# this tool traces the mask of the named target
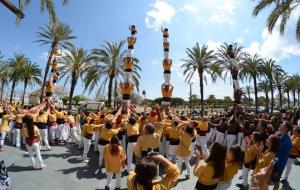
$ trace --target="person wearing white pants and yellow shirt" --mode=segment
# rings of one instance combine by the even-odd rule
[[[122,128],[125,130],[127,138],[127,143],[128,141],[127,148],[127,172],[129,173],[131,172],[131,168],[134,151],[138,137],[139,137],[139,125],[136,121],[136,117],[135,119],[132,115],[128,120],[129,121],[124,123]]]
[[[193,140],[196,136],[196,131],[194,130],[192,125],[186,125],[188,126],[182,125],[182,127],[179,133],[180,133],[179,139],[180,137],[180,142],[176,149],[176,155],[178,159],[177,164],[180,171],[181,171],[183,161],[184,161],[186,166],[187,172],[186,178],[189,179],[191,174],[191,169],[190,164],[189,162],[193,151],[192,146],[192,142]],[[185,127],[185,129],[182,128]]]
[[[17,146],[15,147],[20,147],[21,143],[21,133],[23,122],[23,117],[26,115],[22,112],[24,111],[19,111],[21,112],[17,113],[16,118],[16,122],[14,126],[14,131],[13,135],[14,135],[13,141],[13,145]]]
[[[43,142],[44,142],[45,147],[46,145],[47,150],[50,150],[51,149],[49,144],[48,137],[48,124],[47,126],[48,118],[48,113],[45,113],[45,112],[41,110],[37,116],[35,121],[35,125],[39,128],[40,132],[42,138],[40,142],[41,142],[41,147]]]
[[[235,115],[228,121],[227,128],[226,145],[228,149],[234,144],[235,144],[237,140],[237,136],[238,130],[239,129],[241,124],[240,123],[239,117],[238,119]]]
[[[2,120],[2,122],[0,126],[0,152],[2,152],[6,150],[3,148],[4,144],[4,139],[5,141],[6,134],[9,130],[8,124],[10,119],[11,119],[12,115],[8,114],[5,110],[3,113]]]
[[[57,125],[59,132],[59,141],[62,141],[62,136],[64,125],[64,113],[61,108],[58,108],[58,110],[56,110],[57,121]]]
[[[208,155],[207,144],[209,129],[208,123],[208,119],[207,117],[203,117],[199,119],[201,120],[196,122],[198,123],[197,130],[197,140],[196,138],[197,143],[201,148],[203,152],[207,155]]]
[[[167,158],[171,161],[175,161],[176,159],[176,154],[175,154],[177,146],[179,145],[180,139],[179,140],[180,130],[176,128],[179,124],[177,120],[173,120],[171,126],[166,128],[166,134],[168,135],[170,142],[167,154]]]
[[[26,120],[26,127],[22,128],[22,133],[25,139],[27,149],[32,163],[32,167],[35,169],[44,169],[46,166],[43,162],[40,151],[40,146],[39,142],[42,140],[41,137],[40,131],[34,124],[33,119],[30,115]],[[38,163],[35,162],[35,154],[38,161]]]
[[[56,114],[52,109],[48,116],[48,126],[50,130],[50,139],[51,137],[50,141],[52,144],[56,144],[58,143],[59,135],[59,130],[57,124],[57,116]]]

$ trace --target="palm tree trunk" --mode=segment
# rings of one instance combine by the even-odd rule
[[[2,82],[1,85],[1,99],[0,97],[1,101],[3,100],[3,96],[4,90],[5,82]]]
[[[28,83],[28,81],[25,81],[24,84],[23,94],[22,99],[22,105],[24,105],[24,102],[26,90]]]
[[[251,96],[249,91],[248,96],[248,105],[250,108],[251,104]]]
[[[297,91],[298,95],[298,106],[300,106],[300,90]]]
[[[290,96],[289,91],[286,91],[287,95],[288,106],[288,110],[290,107]]]
[[[253,78],[254,83],[254,87],[255,101],[255,112],[258,113],[258,94],[257,83],[257,79],[255,75]]]
[[[117,80],[114,80],[114,109],[118,108],[117,107]]]
[[[203,71],[199,71],[200,86],[200,96],[201,110],[200,110],[202,118],[204,115],[204,100],[203,85],[204,87],[203,82]]]
[[[111,75],[109,79],[108,90],[108,107],[111,107],[112,94],[113,82],[114,77],[112,76]]]
[[[266,110],[268,114],[269,112],[269,99],[268,92],[265,92],[266,100]]]
[[[16,83],[16,81],[13,81],[10,95],[10,103],[12,103],[14,91]]]
[[[271,113],[273,113],[274,101],[274,96],[273,85],[272,78],[270,81],[271,97]]]
[[[296,90],[294,90],[292,91],[293,95],[293,105],[295,108],[296,104]]]
[[[282,94],[281,87],[278,88],[279,98],[280,110],[282,110]]]
[[[77,83],[77,79],[72,79],[70,92],[69,97],[69,109],[71,109],[72,108],[73,96],[75,88]]]
[[[48,74],[50,69],[50,66],[53,54],[54,48],[56,45],[57,44],[52,44],[50,53],[47,63],[45,70],[43,82],[41,92],[40,99],[40,103],[44,102],[43,101],[44,96],[42,95],[44,95],[45,85],[47,81]]]

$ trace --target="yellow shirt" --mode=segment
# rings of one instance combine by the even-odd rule
[[[291,138],[292,144],[292,148],[290,152],[290,155],[295,156],[300,156],[300,137],[296,137],[294,134]]]
[[[254,143],[253,145],[250,145],[246,148],[245,155],[244,163],[248,164],[254,161],[257,157],[258,152],[256,147]]]
[[[100,134],[100,139],[108,141],[110,141],[113,136],[117,134],[120,130],[122,128],[114,129],[109,129],[103,126],[101,129]]]
[[[180,130],[179,130],[174,126],[170,127],[167,127],[166,130],[166,134],[169,135],[169,138],[174,139],[175,139],[179,138],[180,132]]]
[[[134,85],[132,84],[127,87],[126,88],[124,84],[119,84],[119,88],[122,90],[122,94],[125,95],[130,95],[131,93],[134,89]]]
[[[192,152],[192,141],[194,137],[187,133],[183,131],[180,131],[180,142],[178,146],[177,145],[176,154],[178,157],[190,157]]]
[[[24,118],[25,114],[17,114],[16,117],[16,123],[20,123],[18,124],[23,123],[23,116]]]
[[[63,119],[64,117],[64,113],[61,111],[57,111],[56,113],[57,119]]]
[[[67,120],[69,124],[75,124],[75,120],[74,116],[70,115],[68,117],[67,115]]]
[[[97,125],[89,124],[85,124],[84,126],[83,124],[82,133],[81,131],[81,136],[92,135],[96,132],[93,130],[99,126]]]
[[[47,123],[48,119],[48,114],[45,113],[37,115],[36,120],[35,122],[38,123]]]
[[[172,86],[171,88],[170,86],[168,90],[162,87],[161,90],[163,97],[168,97],[168,98],[172,97],[173,90]]]
[[[124,165],[124,164],[126,157],[123,149],[120,145],[119,148],[119,154],[115,155],[112,155],[111,153],[111,149],[112,145],[111,144],[107,144],[104,148],[103,152],[104,158],[104,163],[106,172],[110,172],[118,174],[122,172]]]
[[[132,69],[134,63],[133,58],[129,57],[126,57],[126,59],[125,57],[123,61],[125,69]]]
[[[202,131],[208,131],[208,122],[206,122],[200,121],[198,124],[198,128]]]
[[[220,181],[225,182],[230,182],[238,172],[239,169],[241,165],[239,162],[234,162],[232,163],[226,163],[225,168],[224,174]]]
[[[55,114],[49,114],[48,118],[49,116],[49,122],[56,122],[57,120],[57,115]]]
[[[163,45],[164,49],[168,49],[169,47],[169,42],[163,42]]]
[[[10,115],[3,115],[2,118],[2,122],[0,126],[0,131],[8,132],[9,130],[9,128],[8,123],[10,119]]]
[[[267,152],[263,153],[260,157],[257,162],[254,170],[253,175],[259,172],[259,170],[268,166],[275,157],[275,153],[273,152]]]
[[[42,139],[40,138],[41,137],[40,132],[40,131],[35,125],[34,128],[34,136],[37,137],[38,140]],[[27,127],[23,127],[22,130],[22,134],[24,138],[30,137],[29,136]]]
[[[127,39],[129,47],[130,46],[134,46],[134,45],[136,42],[136,38],[134,37],[128,37]]]
[[[159,123],[156,128],[155,132],[152,134],[145,134],[139,137],[137,141],[137,143],[135,149],[135,156],[139,157],[140,156],[142,151],[147,151],[150,149],[154,149],[159,148],[160,144],[160,139],[162,135],[163,127],[162,123]]]
[[[53,88],[54,90],[53,85],[53,84],[49,82],[47,86],[46,84],[46,92],[53,92]]]
[[[164,59],[163,62],[163,67],[164,71],[170,71],[171,69],[172,64],[172,60],[168,59]]]
[[[138,123],[134,124],[136,125],[132,125],[128,123],[124,125],[125,131],[126,129],[127,137],[129,137],[135,135],[139,135],[139,128],[140,128]]]
[[[57,66],[58,64],[56,60],[54,60],[51,65],[51,67],[53,70],[57,70]]]
[[[168,190],[172,188],[176,183],[179,177],[180,177],[180,173],[178,167],[174,164],[171,165],[165,168],[165,170],[166,176],[164,177],[160,180],[153,180],[152,184],[153,184],[152,190]],[[133,170],[128,176],[127,180],[127,184],[128,190],[144,190],[142,186],[138,184],[137,183],[137,188],[135,188],[134,182],[133,182],[136,175],[136,174]]]
[[[217,184],[220,180],[220,178],[213,178],[214,173],[214,169],[212,164],[210,162],[206,163],[205,161],[201,160],[194,174],[198,179],[199,182],[204,185],[213,185]]]

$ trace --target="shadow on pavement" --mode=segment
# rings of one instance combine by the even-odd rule
[[[10,165],[12,166],[7,167],[7,170],[10,172],[18,172],[29,171],[33,171],[33,168],[30,166],[25,167],[23,166],[18,166],[14,164]]]

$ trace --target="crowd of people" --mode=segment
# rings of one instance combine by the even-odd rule
[[[29,154],[33,169],[46,169],[40,151],[42,146],[49,151],[53,151],[50,147],[59,144],[70,143],[83,149],[82,162],[89,162],[89,151],[99,152],[99,167],[94,174],[100,173],[102,168],[105,168],[107,182],[104,189],[112,189],[112,183],[113,173],[116,177],[115,189],[121,189],[121,172],[127,173],[127,189],[134,190],[170,189],[175,186],[179,178],[198,178],[194,189],[201,190],[226,190],[233,186],[232,180],[238,172],[242,169],[242,184],[235,184],[242,189],[264,190],[268,188],[269,184],[273,182],[275,190],[279,189],[280,179],[287,183],[293,164],[300,155],[300,111],[286,111],[271,115],[264,113],[255,114],[244,110],[244,108],[236,104],[229,113],[217,113],[204,116],[182,115],[170,110],[155,105],[149,113],[137,112],[132,105],[126,114],[121,108],[116,110],[102,109],[97,112],[85,112],[80,110],[76,113],[66,109],[56,109],[52,102],[48,101],[30,109],[23,108],[17,104],[8,104],[1,101],[0,108],[0,155],[5,153],[4,142],[11,143],[14,147],[26,146]],[[165,169],[163,174],[158,171],[161,166]],[[194,163],[193,173],[191,169],[191,163]],[[181,168],[184,162],[186,171]]]

